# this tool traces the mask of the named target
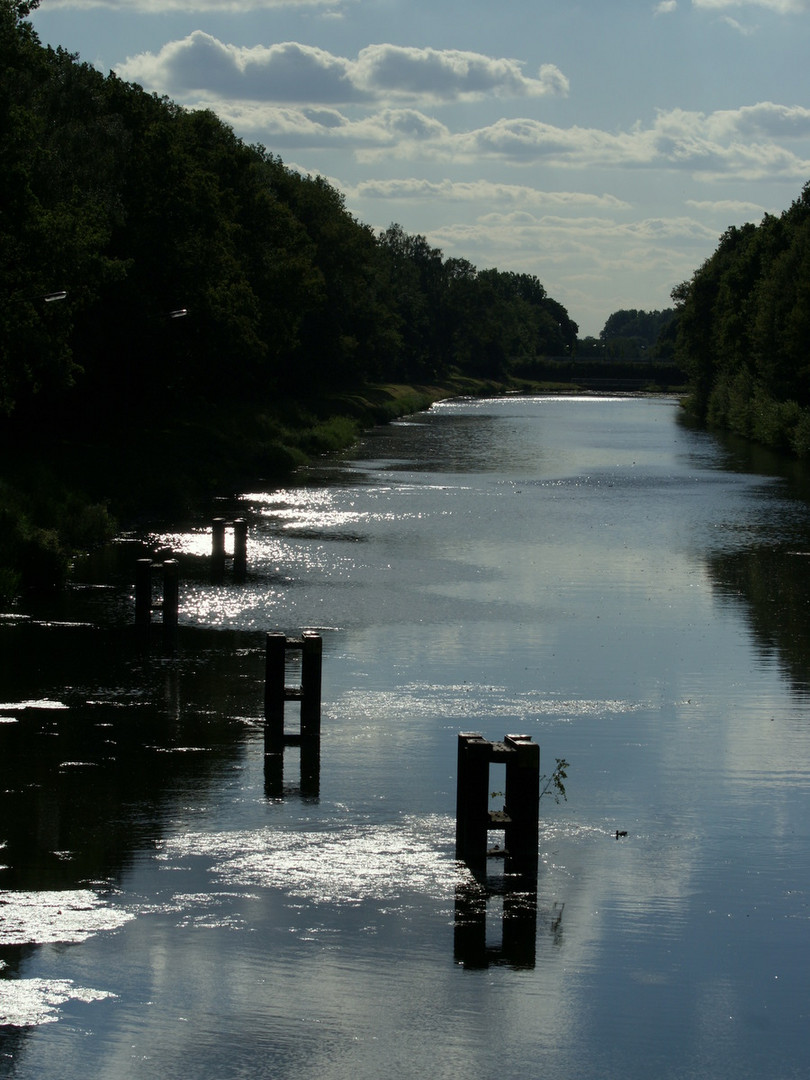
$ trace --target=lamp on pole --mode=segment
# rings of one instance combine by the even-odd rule
[[[33,293],[22,295],[11,295],[8,302],[17,303],[40,301],[47,303],[64,300],[68,294],[66,290],[56,290],[44,294],[40,293]]]

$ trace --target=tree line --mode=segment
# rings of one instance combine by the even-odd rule
[[[642,360],[667,363],[672,361],[674,354],[674,344],[677,322],[675,308],[668,308],[663,310],[620,309],[609,316],[598,338],[586,337],[578,343],[577,354],[580,359],[598,359],[612,361]]]
[[[371,381],[435,381],[454,370],[490,378],[505,377],[514,363],[542,354],[563,355],[576,343],[577,326],[534,275],[477,268],[466,260],[450,257],[395,224],[380,234],[348,213],[342,194],[320,176],[301,176],[262,146],[246,144],[210,111],[191,111],[99,71],[62,49],[43,48],[26,17],[37,4],[0,0],[0,416],[6,425],[35,419],[88,425],[147,414],[178,402],[255,400]]]
[[[691,390],[689,408],[699,420],[804,459],[810,455],[810,182],[790,207],[779,216],[767,214],[759,223],[726,229],[714,254],[672,293],[677,312],[676,357],[688,368]]]

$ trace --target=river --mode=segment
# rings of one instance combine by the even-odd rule
[[[247,580],[209,579],[210,522],[166,523],[80,562],[65,597],[0,616],[0,1077],[28,1080],[265,1077],[376,1080],[380,1077],[582,1080],[804,1078],[810,1069],[810,682],[810,508],[795,482],[773,461],[759,468],[735,447],[680,423],[678,403],[665,397],[513,397],[451,401],[369,433],[352,451],[303,470],[284,489],[248,491],[217,505],[216,513],[249,521]],[[539,744],[543,776],[566,760],[566,797],[542,796],[537,894],[482,893],[454,857],[457,735],[527,734]],[[304,784],[297,747],[285,750],[282,791],[266,788],[263,727],[265,632],[297,634],[305,627],[323,635],[323,703],[319,771]],[[177,633],[134,628],[134,561],[145,552],[172,551],[182,568]]]

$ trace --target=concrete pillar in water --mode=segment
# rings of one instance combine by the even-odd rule
[[[285,681],[286,638],[283,633],[271,632],[266,635],[265,658],[265,680],[264,713],[265,717],[264,760],[265,793],[268,798],[280,798],[283,794],[284,750],[284,718],[286,694]]]
[[[319,794],[322,664],[322,637],[314,631],[304,631],[301,638],[288,638],[280,631],[266,634],[265,689],[265,791],[270,796],[280,796],[283,792],[283,756],[285,746],[296,745],[300,747],[300,791],[303,796],[315,797]],[[301,686],[294,687],[286,686],[286,655],[288,650],[299,650],[301,654]],[[298,731],[285,732],[285,705],[286,701],[298,701],[300,705],[300,723]]]
[[[266,635],[265,666],[265,694],[264,705],[266,745],[283,753],[284,737],[284,717],[286,696],[285,673],[286,647],[286,635],[278,632],[271,632]]]
[[[301,732],[302,738],[320,738],[322,677],[322,637],[314,631],[304,631],[302,637]]]
[[[485,872],[488,829],[489,825],[489,785],[490,743],[477,733],[460,733],[458,737],[456,854],[456,858],[464,860],[474,873]]]
[[[147,626],[151,623],[152,601],[152,562],[150,558],[138,559],[136,563],[135,586],[135,617],[136,625],[142,627]]]
[[[212,524],[212,539],[211,572],[213,580],[219,580],[224,577],[226,556],[225,551],[225,535],[226,523],[224,518],[214,518]]]
[[[163,561],[163,627],[176,628],[178,623],[179,607],[179,564],[177,560],[172,559]]]
[[[539,775],[540,759],[539,746],[527,735],[506,735],[504,743],[513,752],[506,757],[505,809],[509,819],[505,832],[505,844],[507,855],[505,870],[509,873],[519,873],[530,877],[536,875],[538,864],[539,832]]]
[[[248,528],[246,519],[238,518],[233,523],[234,546],[233,561],[233,575],[236,580],[243,581],[246,576],[247,568],[247,538]]]
[[[536,874],[538,862],[539,820],[539,748],[527,735],[508,735],[502,743],[489,742],[478,733],[460,733],[458,744],[456,857],[465,861],[477,877],[486,871],[488,830],[504,830],[505,840],[506,872],[530,878]],[[505,802],[503,811],[489,811],[490,766],[493,762],[506,764]]]

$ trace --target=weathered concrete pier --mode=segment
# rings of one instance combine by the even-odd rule
[[[179,562],[173,558],[158,562],[145,558],[136,561],[135,600],[135,621],[137,627],[148,627],[153,622],[153,611],[161,611],[164,627],[172,629],[177,627],[179,606]],[[154,600],[154,575],[162,574],[162,600]]]
[[[302,795],[317,796],[319,789],[322,671],[322,636],[314,631],[303,631],[301,637],[289,637],[279,632],[268,633],[266,638],[265,715],[265,786],[268,796],[279,797],[283,792],[284,749],[288,746],[298,746],[300,750],[300,790]],[[301,680],[300,685],[288,686],[286,679],[287,655],[291,652],[300,652]],[[285,726],[285,706],[288,701],[300,703],[299,725],[297,730],[287,730]]]
[[[527,735],[507,735],[502,742],[490,742],[478,733],[460,733],[458,739],[456,857],[464,861],[476,876],[486,876],[487,859],[491,857],[505,858],[505,873],[531,878],[536,875],[538,865],[540,774],[539,746]],[[494,763],[504,763],[506,775],[503,810],[490,810],[490,765]],[[496,830],[504,832],[504,847],[487,850],[489,833]]]
[[[220,581],[224,579],[227,561],[231,561],[234,580],[241,581],[245,580],[247,569],[247,521],[241,517],[229,522],[224,518],[218,517],[213,519],[212,530],[211,574],[214,581]],[[229,528],[233,533],[233,549],[231,554],[227,553],[226,540],[226,532]]]
[[[528,969],[535,964],[539,832],[540,766],[539,748],[528,735],[507,735],[502,742],[491,742],[478,733],[459,733],[458,742],[456,858],[465,863],[475,878],[457,887],[454,941],[454,959],[468,968],[481,968],[493,963]],[[490,809],[491,787],[490,766],[505,765],[505,786],[503,810]],[[500,902],[502,935],[498,944],[487,943],[487,907],[492,902]],[[487,874],[488,859],[504,859],[504,874],[499,878]],[[503,832],[503,847],[488,847],[491,832]]]

